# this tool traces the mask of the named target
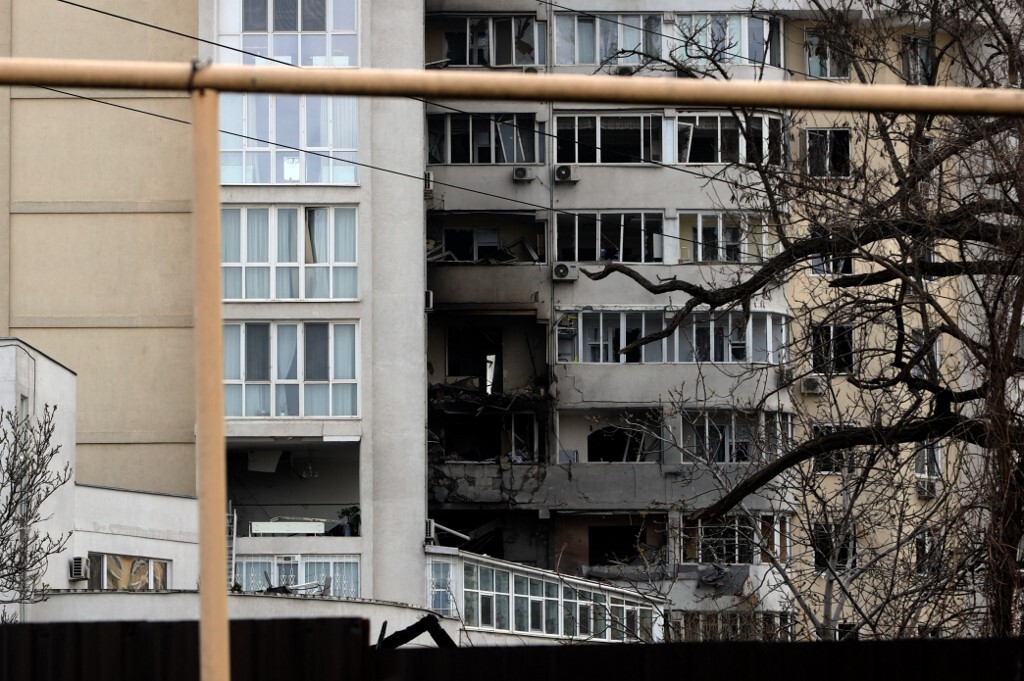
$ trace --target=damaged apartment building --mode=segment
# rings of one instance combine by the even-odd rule
[[[733,478],[744,462],[769,456],[792,425],[787,394],[781,390],[769,401],[789,339],[789,313],[783,290],[762,296],[748,314],[696,312],[670,336],[624,353],[626,345],[663,328],[686,300],[653,295],[621,274],[593,281],[583,271],[597,272],[606,263],[625,263],[652,282],[675,278],[698,282],[725,281],[773,249],[773,229],[753,214],[733,210],[711,179],[727,165],[763,155],[782,159],[782,111],[765,111],[752,118],[742,136],[730,111],[525,103],[433,101],[426,108],[427,161],[428,395],[429,513],[438,522],[471,537],[461,548],[568,574],[646,584],[684,610],[756,609],[771,626],[786,626],[784,599],[744,528],[687,526],[682,519],[712,493],[719,475]],[[511,72],[676,77],[676,72],[649,58],[679,47],[683,25],[728,32],[738,54],[731,67],[734,77],[784,80],[786,59],[803,62],[802,37],[785,50],[782,19],[737,13],[678,15],[652,3],[590,2],[582,12],[549,3],[427,2],[426,59],[429,68],[507,70]],[[786,551],[789,519],[766,499],[753,498],[759,542]],[[712,563],[732,565],[710,580],[703,570]]]

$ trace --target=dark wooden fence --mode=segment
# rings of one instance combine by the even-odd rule
[[[654,645],[569,645],[370,651],[366,622],[349,619],[304,619],[231,622],[232,674],[233,681],[456,681],[481,679],[488,681],[623,681],[678,678],[687,681],[771,681],[876,681],[884,679],[903,681],[1024,681],[1024,640],[924,640],[836,643],[689,643]],[[190,681],[198,678],[198,628],[195,622],[121,622],[0,625],[0,678],[21,681]]]

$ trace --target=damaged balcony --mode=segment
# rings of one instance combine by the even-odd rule
[[[513,310],[532,311],[546,317],[549,274],[545,246],[545,223],[532,212],[478,212],[468,211],[448,213],[436,211],[428,214],[427,237],[428,287],[433,293],[435,310]]]
[[[362,549],[359,480],[359,445],[355,443],[245,443],[231,442],[227,451],[229,501],[233,510],[231,525],[233,580],[242,591],[260,591],[274,587],[304,585],[314,593],[342,597],[358,597],[360,560]]]

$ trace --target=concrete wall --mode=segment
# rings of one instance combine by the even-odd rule
[[[0,196],[0,252],[4,252],[4,288],[0,289],[0,325],[79,371],[79,481],[107,486],[187,494],[195,493],[191,342],[191,232],[188,214],[191,184],[189,126],[34,88],[12,88],[0,115],[0,135],[6,136],[4,121],[9,112],[10,145],[3,145],[2,167],[9,167],[9,196]],[[6,3],[10,19],[10,55],[22,57],[81,58],[186,61],[198,53],[195,42],[65,4],[11,0]],[[146,7],[118,1],[103,8],[194,35],[198,23],[194,0],[173,0]],[[185,120],[190,117],[186,94],[96,91],[89,95],[124,106]]]
[[[199,551],[198,542],[198,504],[195,498],[136,492],[77,485],[75,489],[76,503],[75,531],[66,558],[73,556],[87,557],[90,552],[155,558],[170,561],[169,587],[176,589],[195,589],[198,584]],[[54,586],[60,588],[85,589],[88,585],[85,581],[67,583],[67,560],[58,560],[66,586],[59,587],[60,582],[53,582]]]

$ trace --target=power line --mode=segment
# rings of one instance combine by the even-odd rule
[[[217,47],[222,47],[245,55],[296,68],[302,68],[294,64],[165,27],[67,0],[57,0],[59,2],[117,19]],[[276,147],[320,157],[423,182],[424,177],[367,163],[336,157],[326,153],[313,151],[227,130],[218,130],[222,133]],[[581,213],[602,211],[580,211],[574,212],[451,183],[434,180],[435,184],[513,203],[526,207],[574,217]],[[173,122],[191,125],[189,121],[53,88],[37,86],[50,91],[132,112],[143,114]],[[732,186],[756,190],[756,185],[742,184],[673,165],[627,154],[620,154],[627,158],[690,175],[708,181],[728,182]],[[475,118],[493,121],[495,115],[466,112],[458,108],[410,96],[412,100],[446,109]],[[512,126],[557,140],[557,134],[517,125]],[[662,237],[693,245],[697,244],[696,238],[686,239],[681,236],[672,236],[662,233]],[[600,150],[600,146],[575,141],[578,146]],[[621,210],[608,212],[629,213],[634,211]],[[556,3],[546,3],[559,7]],[[756,254],[746,254],[758,258]]]
[[[221,47],[244,55],[295,68],[302,68],[296,64],[189,34],[155,24],[135,19],[68,0],[57,0],[59,2],[149,28],[217,47]],[[748,190],[756,190],[760,186],[751,184],[741,184],[737,181],[722,180],[716,174],[710,175],[684,167],[629,154],[616,153],[641,164],[648,164],[678,172],[710,182],[726,182],[732,186]],[[415,97],[409,97],[411,100],[445,109],[478,119],[492,121],[494,115],[469,112],[449,105]],[[553,139],[557,142],[557,134],[513,123],[512,127]],[[576,141],[575,145],[600,152],[602,146]],[[465,187],[450,185],[468,191],[475,191]],[[554,6],[563,7],[552,3],[547,3]]]

